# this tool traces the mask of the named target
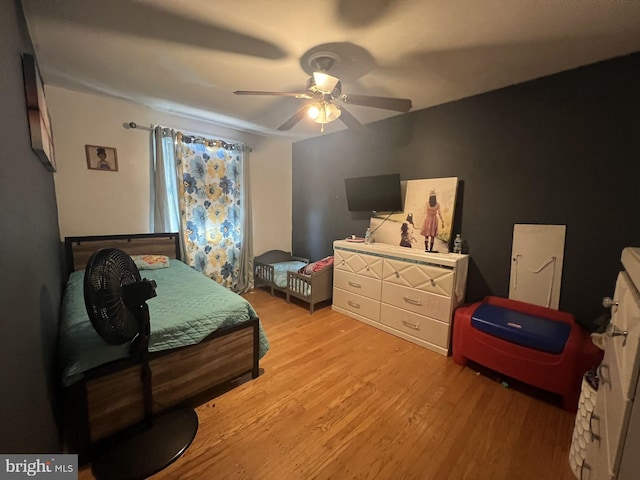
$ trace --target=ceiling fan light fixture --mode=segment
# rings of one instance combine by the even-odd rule
[[[320,114],[320,110],[321,110],[320,106],[316,104],[312,104],[307,110],[307,114],[311,119],[315,120]]]
[[[318,112],[316,116],[311,118],[317,123],[322,124],[329,123],[338,119],[341,114],[341,110],[336,106],[330,103],[322,102],[321,104],[313,105],[310,107],[309,111],[314,108],[317,108]]]
[[[322,72],[313,72],[313,78],[315,85],[315,89],[320,92],[324,94],[331,94],[340,80],[338,78]]]
[[[328,104],[325,104],[325,115],[327,123],[336,120],[340,117],[341,113],[341,110],[335,105],[330,103],[326,103]]]

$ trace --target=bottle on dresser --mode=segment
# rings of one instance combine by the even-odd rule
[[[462,253],[462,241],[461,234],[456,234],[453,247],[453,253],[460,254]]]
[[[365,233],[364,242],[366,244],[370,244],[371,242],[371,231],[368,227]]]

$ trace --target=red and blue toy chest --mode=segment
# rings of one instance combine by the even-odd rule
[[[565,409],[575,412],[577,408],[583,374],[588,370],[597,367],[604,353],[592,343],[589,333],[578,325],[571,314],[539,306],[498,297],[488,296],[483,301],[458,308],[454,316],[452,354],[454,362],[463,366],[470,360],[510,377],[560,395]]]

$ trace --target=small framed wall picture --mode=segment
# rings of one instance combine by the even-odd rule
[[[118,167],[117,152],[116,148],[110,147],[91,145],[85,145],[86,159],[88,169],[104,171],[110,171],[114,172],[118,171]]]

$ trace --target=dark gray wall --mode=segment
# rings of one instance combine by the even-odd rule
[[[61,290],[61,268],[59,232],[53,174],[47,170],[31,149],[20,54],[33,52],[18,0],[0,0],[0,115],[0,219],[2,231],[0,238],[0,360],[0,453],[54,453],[61,450],[54,415],[55,393],[54,360]]]
[[[454,232],[461,233],[472,258],[466,299],[474,302],[488,293],[508,297],[512,234],[515,223],[562,224],[567,226],[560,308],[575,314],[579,321],[589,322],[602,313],[600,298],[613,292],[622,247],[640,244],[640,54],[634,54],[379,122],[370,126],[371,132],[365,139],[345,131],[296,143],[293,147],[293,253],[316,259],[332,253],[332,241],[354,233],[363,234],[369,218],[347,212],[343,178],[399,172],[403,180],[458,176],[461,185]]]

